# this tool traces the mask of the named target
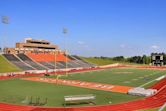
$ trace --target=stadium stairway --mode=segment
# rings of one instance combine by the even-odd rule
[[[36,69],[27,64],[22,61],[19,60],[15,55],[11,54],[3,54],[4,57],[9,61],[18,67],[23,70],[33,70]]]
[[[18,56],[21,60],[30,65],[33,67],[34,67],[38,70],[43,70],[50,69],[46,67],[41,65],[42,64],[40,64],[36,62],[35,62],[27,56],[24,54],[17,54],[17,58]]]
[[[16,58],[28,66],[31,67],[36,70],[36,68],[25,62],[23,62],[25,61],[20,58],[15,54],[13,54]]]

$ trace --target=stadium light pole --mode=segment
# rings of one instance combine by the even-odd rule
[[[56,65],[57,59],[56,55],[57,57],[56,50],[55,48],[54,57],[54,75],[56,75],[56,85],[58,82],[58,75],[56,71]]]
[[[7,25],[8,23],[9,25],[9,17],[7,16],[2,16],[1,19],[3,24]],[[6,41],[5,43],[5,37],[3,37],[2,43],[3,41],[2,46],[2,51],[3,53],[6,43],[5,45]],[[6,36],[6,38],[7,38],[7,37]]]
[[[63,28],[63,32],[65,39],[65,54],[66,58],[65,56],[65,61],[66,65],[65,63],[66,72],[65,70],[66,76],[68,76],[67,67],[68,69],[67,58],[67,37],[66,36],[68,31],[67,28]]]

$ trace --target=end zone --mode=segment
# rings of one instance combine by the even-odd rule
[[[22,80],[27,80],[31,81],[44,82],[48,83],[59,84],[73,86],[85,88],[100,90],[114,92],[122,93],[126,93],[131,89],[134,87],[126,86],[115,85],[107,84],[93,82],[89,82],[74,80],[68,80],[60,79],[56,80],[58,79],[48,78],[32,77],[30,78],[22,78]]]

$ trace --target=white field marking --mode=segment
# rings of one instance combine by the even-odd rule
[[[154,72],[148,75],[152,75],[160,73],[161,71],[157,72]],[[139,76],[137,80],[142,79],[148,76],[141,76],[140,78]],[[136,79],[132,79],[131,81],[136,81]],[[132,83],[129,81],[128,81],[128,83]],[[123,83],[127,83],[126,81]],[[152,82],[153,82],[153,81],[152,80]],[[145,82],[145,84],[146,84],[146,83]],[[144,84],[143,85],[144,87]],[[141,86],[142,86],[142,85],[141,84]]]
[[[130,81],[125,81],[122,83],[130,83]]]
[[[106,88],[108,86],[104,85],[100,88]]]
[[[139,86],[140,87],[146,86],[145,85],[150,83],[156,80],[153,80],[151,81]],[[148,75],[152,75],[160,73],[161,71],[157,72],[154,72]],[[140,76],[142,77],[138,77],[138,79],[143,79],[145,76]],[[136,81],[136,79],[132,79],[131,81]],[[129,81],[128,81],[129,84],[131,82]],[[127,83],[126,81],[123,83]],[[146,77],[147,77],[148,76],[146,76]]]
[[[162,76],[157,78],[156,81],[160,81],[162,79],[166,77],[166,75],[164,75]]]
[[[160,108],[158,111],[164,111],[164,109],[166,106],[166,101]]]
[[[156,77],[155,79],[144,84],[139,86],[140,87],[142,87],[155,81],[156,81]],[[158,73],[154,73],[152,74],[157,74],[161,72],[156,72]],[[163,75],[162,74],[162,76],[163,76]],[[161,77],[161,76],[160,75],[160,77]]]
[[[148,82],[144,84],[139,86],[140,87],[142,87],[155,81],[157,80],[155,79],[153,80]]]
[[[102,86],[103,85],[98,84],[97,83],[95,87],[98,88]]]
[[[110,89],[114,88],[114,86],[110,86],[106,89]]]
[[[146,77],[152,76],[152,75],[160,73],[161,72],[153,72],[153,73],[146,75],[138,77],[138,79],[142,79]]]
[[[140,79],[145,78],[141,76],[140,78],[139,76]]]
[[[133,74],[133,72],[126,71],[123,71],[119,72],[112,72],[115,74]]]
[[[82,72],[82,74],[87,72],[92,73],[93,72],[97,72],[99,70],[91,70],[89,71],[76,72],[69,72],[70,75],[68,76],[76,74],[81,74]],[[99,69],[101,71],[106,70],[108,69]],[[65,75],[60,75],[60,77],[67,76]]]

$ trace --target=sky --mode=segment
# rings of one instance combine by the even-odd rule
[[[3,46],[14,47],[16,42],[20,42],[24,41],[24,38],[30,37],[34,39],[42,39],[47,40],[54,44],[57,44],[62,51],[65,47],[65,40],[67,44],[67,49],[70,54],[74,54],[82,56],[105,56],[109,57],[118,56],[126,56],[124,57],[133,56],[146,54],[149,55],[153,52],[166,52],[166,0],[0,0],[0,16],[9,16],[9,24],[0,23],[0,46],[3,47]],[[64,35],[63,33],[63,28],[68,28],[68,33]]]

